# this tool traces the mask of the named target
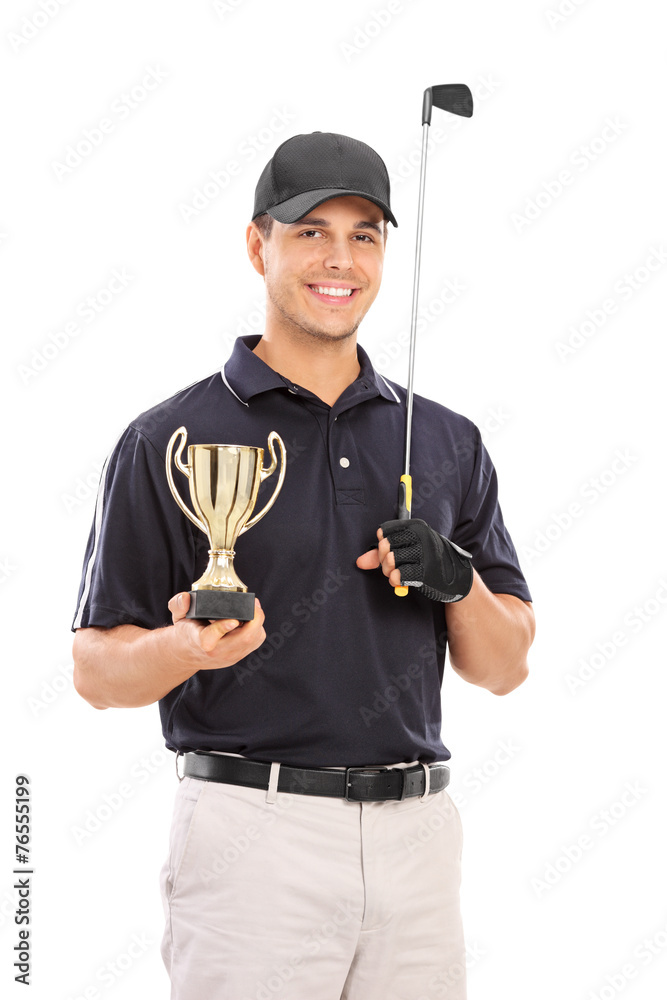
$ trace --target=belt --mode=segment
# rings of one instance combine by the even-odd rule
[[[341,797],[350,801],[370,801],[399,800],[424,794],[426,783],[424,767],[421,763],[408,768],[366,767],[348,767],[340,770],[321,768],[302,768],[281,764],[278,777],[277,791],[322,796]],[[184,776],[268,790],[271,764],[244,758],[195,751],[184,753]],[[429,795],[439,791],[448,786],[450,775],[449,768],[442,763],[426,765],[429,771]]]

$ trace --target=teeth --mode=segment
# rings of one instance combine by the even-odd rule
[[[353,289],[349,288],[344,288],[320,286],[314,286],[313,284],[312,288],[320,294],[339,296],[348,296],[352,294]]]

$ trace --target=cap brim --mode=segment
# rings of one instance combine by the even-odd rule
[[[374,203],[383,210],[387,219],[396,227],[398,226],[394,216],[387,205],[375,198],[369,196],[366,192],[346,189],[319,189],[314,191],[304,192],[266,210],[268,214],[278,221],[284,224],[290,224],[296,222],[314,208],[326,201],[336,197],[340,197],[348,195],[356,195]]]

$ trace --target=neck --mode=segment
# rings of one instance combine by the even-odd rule
[[[328,341],[316,339],[305,334],[301,337],[285,335],[277,331],[265,332],[253,352],[275,371],[302,387],[314,393],[332,407],[340,395],[359,375],[360,367],[357,357],[356,338],[354,334],[339,341]]]

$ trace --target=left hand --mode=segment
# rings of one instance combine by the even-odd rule
[[[410,586],[430,599],[442,602],[455,602],[464,598],[470,591],[473,581],[473,570],[470,553],[439,534],[421,519],[410,519],[406,521],[396,520],[383,522],[377,533],[379,544],[377,549],[366,552],[356,560],[357,567],[364,569],[381,568],[392,587],[404,585]],[[396,553],[399,557],[399,567],[396,566]]]

